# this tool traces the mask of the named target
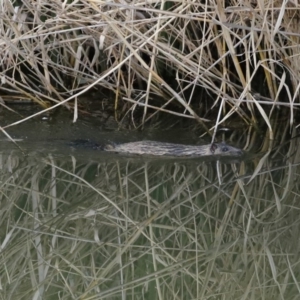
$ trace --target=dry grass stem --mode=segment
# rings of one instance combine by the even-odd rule
[[[299,8],[297,3],[284,1],[240,3],[236,2],[226,3],[215,1],[192,3],[187,1],[154,3],[137,0],[132,2],[106,3],[83,1],[62,2],[56,0],[37,6],[35,1],[18,2],[2,1],[1,6],[2,20],[0,34],[1,85],[4,92],[12,95],[17,94],[47,107],[46,99],[62,105],[83,93],[95,87],[109,89],[116,93],[114,109],[134,110],[136,106],[125,99],[135,99],[138,91],[142,91],[144,100],[142,124],[149,118],[149,113],[164,107],[166,111],[189,116],[202,123],[203,106],[221,105],[220,98],[225,100],[222,110],[223,117],[232,110],[241,115],[247,115],[253,122],[257,122],[256,107],[253,95],[258,93],[275,101],[284,102],[286,95],[291,109],[291,124],[294,104],[298,104],[300,74],[299,51]],[[271,117],[264,113],[267,107],[263,106],[259,113],[265,121]],[[173,98],[166,108],[165,103],[169,98]],[[243,100],[247,101],[245,106]]]

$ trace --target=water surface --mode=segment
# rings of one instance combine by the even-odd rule
[[[141,138],[162,139],[162,133],[149,132],[117,131],[84,121],[75,125],[69,121],[53,124],[31,121],[23,129],[11,128],[10,135],[24,140],[18,143],[22,150],[10,142],[2,140],[0,152],[1,214],[1,285],[4,299],[187,299],[296,299],[299,295],[299,196],[298,143],[295,139],[276,155],[256,156],[247,160],[171,159],[153,159],[112,154],[85,147],[74,147],[69,141],[83,138],[100,143],[111,141],[129,141]],[[166,141],[194,142],[194,136],[169,131]]]

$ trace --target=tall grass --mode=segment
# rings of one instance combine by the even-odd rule
[[[276,107],[288,104],[291,108],[289,122],[293,123],[293,109],[298,106],[299,74],[299,8],[297,2],[287,1],[240,2],[236,1],[204,1],[193,3],[186,1],[160,2],[146,2],[139,0],[129,2],[65,1],[53,1],[47,2],[26,1],[22,2],[1,1],[0,50],[2,91],[10,95],[16,94],[23,98],[28,98],[39,103],[44,107],[58,103],[74,107],[70,101],[78,96],[95,88],[105,88],[115,92],[114,108],[123,112],[133,112],[140,106],[142,118],[137,123],[142,124],[159,111],[178,114],[182,117],[193,118],[204,125],[203,113],[216,106],[221,111],[219,123],[233,116],[240,116],[245,123],[255,123],[262,117],[272,130],[269,120],[276,111]]]

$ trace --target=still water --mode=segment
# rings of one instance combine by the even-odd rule
[[[300,295],[300,242],[299,235],[300,211],[298,149],[297,140],[293,140],[279,153],[269,153],[239,161],[235,160],[223,161],[202,159],[151,159],[109,154],[86,147],[75,147],[68,141],[82,136],[104,142],[111,140],[126,141],[137,140],[143,135],[153,139],[153,133],[138,133],[107,130],[96,126],[93,131],[89,126],[74,127],[64,124],[59,127],[33,123],[36,129],[26,129],[26,136],[11,129],[10,134],[24,139],[18,143],[21,149],[6,141],[1,141],[0,166],[1,202],[0,212],[1,264],[0,281],[2,299],[299,299]],[[183,134],[180,142],[191,142],[192,138]],[[177,134],[167,136],[169,141],[181,139]]]

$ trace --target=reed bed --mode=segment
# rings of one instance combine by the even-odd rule
[[[25,158],[11,153],[1,155],[2,160],[0,176],[1,188],[1,239],[0,274],[3,299],[128,299],[239,299],[297,299],[299,295],[299,242],[299,163],[290,157],[289,166],[277,160],[266,160],[254,179],[251,175],[259,163],[255,161],[227,164],[213,163],[148,162],[129,160],[123,160],[82,163],[75,158],[61,159],[50,156],[40,158],[35,152]],[[294,139],[287,147],[292,152],[299,147]]]
[[[294,122],[294,110],[298,108],[300,74],[299,51],[299,4],[295,1],[218,1],[214,0],[197,2],[183,1],[166,2],[135,0],[104,3],[100,1],[63,1],[54,0],[46,2],[27,1],[23,2],[6,0],[1,2],[0,48],[2,97],[15,95],[35,101],[44,107],[64,105],[77,111],[77,97],[96,88],[112,90],[116,97],[108,105],[122,114],[118,118],[130,114],[137,127],[143,124],[159,111],[197,120],[205,128],[205,113],[216,107],[219,114],[217,119],[215,115],[209,120],[217,125],[237,115],[246,124],[253,124],[263,118],[272,133],[270,118],[277,112],[275,108],[289,106],[290,123]],[[141,117],[134,121],[136,110]],[[100,96],[94,101],[101,101]]]

